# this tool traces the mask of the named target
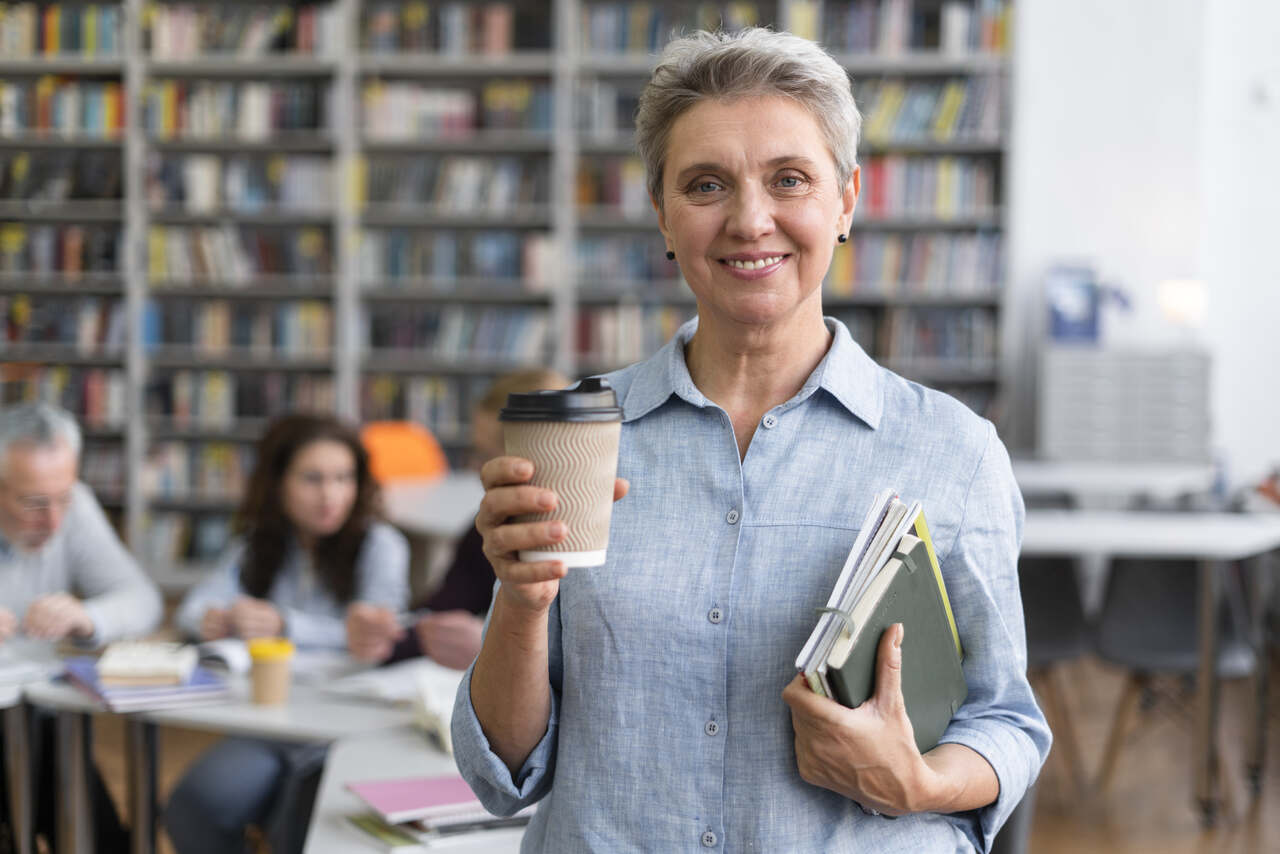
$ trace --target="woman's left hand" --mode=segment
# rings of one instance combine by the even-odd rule
[[[788,684],[781,696],[791,709],[798,769],[804,781],[848,797],[866,808],[894,816],[934,809],[939,778],[917,749],[901,689],[901,623],[884,631],[877,651],[876,693],[856,709],[849,709],[833,700],[814,694],[801,674]]]
[[[280,636],[283,632],[284,628],[283,616],[269,601],[245,596],[240,596],[229,609],[229,619],[236,635],[245,639]]]

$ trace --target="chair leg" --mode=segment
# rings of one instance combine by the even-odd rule
[[[1097,783],[1098,792],[1104,793],[1108,790],[1116,767],[1118,756],[1129,726],[1129,720],[1138,704],[1142,691],[1147,681],[1147,676],[1134,673],[1129,676],[1118,704],[1116,714],[1109,734]]]
[[[1065,675],[1060,668],[1052,668],[1045,673],[1044,685],[1054,697],[1053,704],[1057,718],[1055,727],[1062,745],[1064,758],[1068,768],[1071,782],[1077,794],[1083,794],[1087,789],[1086,776],[1083,769],[1082,756],[1071,712],[1066,700],[1070,693],[1061,691]]]

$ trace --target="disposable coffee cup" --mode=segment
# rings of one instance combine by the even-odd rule
[[[251,694],[254,704],[279,705],[287,702],[289,695],[291,662],[294,654],[294,644],[282,638],[259,638],[248,641],[248,648],[251,660]]]
[[[622,415],[614,391],[605,379],[589,378],[565,390],[509,394],[506,406],[500,413],[507,455],[529,459],[535,467],[531,484],[554,491],[560,500],[552,512],[521,515],[514,522],[562,520],[567,528],[567,537],[559,543],[539,550],[520,550],[518,559],[528,562],[559,560],[569,567],[593,567],[606,563]]]

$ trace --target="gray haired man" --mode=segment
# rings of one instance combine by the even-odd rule
[[[31,637],[53,640],[69,638],[97,644],[124,636],[145,634],[155,628],[163,614],[159,592],[118,538],[89,488],[76,479],[82,439],[77,424],[67,412],[46,404],[24,404],[0,409],[0,641],[20,631]]]
[[[70,639],[89,644],[101,644],[120,637],[145,634],[155,628],[162,615],[161,596],[116,535],[90,489],[77,479],[82,436],[74,419],[67,412],[46,404],[24,404],[0,408],[0,643],[18,633],[45,640]],[[50,716],[35,709],[31,742],[35,776],[36,830],[55,848],[54,795],[54,730]],[[95,768],[89,779],[97,851],[128,851],[129,837]],[[1,851],[9,834],[0,833]]]

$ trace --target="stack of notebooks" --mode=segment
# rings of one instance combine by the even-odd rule
[[[902,691],[918,749],[923,753],[933,748],[967,695],[959,635],[923,511],[918,502],[907,506],[888,489],[877,495],[817,622],[795,663],[814,692],[853,709],[874,695],[878,647],[883,633],[897,622],[904,625],[901,674]]]
[[[451,840],[460,840],[463,835],[525,826],[535,809],[531,806],[510,817],[496,817],[486,811],[460,774],[444,776],[362,781],[347,784],[347,788],[371,808],[368,812],[348,816],[348,823],[362,839],[392,854],[413,854],[447,846]]]
[[[225,680],[198,666],[196,650],[192,647],[173,643],[119,642],[110,645],[98,660],[86,657],[67,659],[66,672],[71,682],[114,712],[145,711],[198,705],[228,699],[231,693]]]

